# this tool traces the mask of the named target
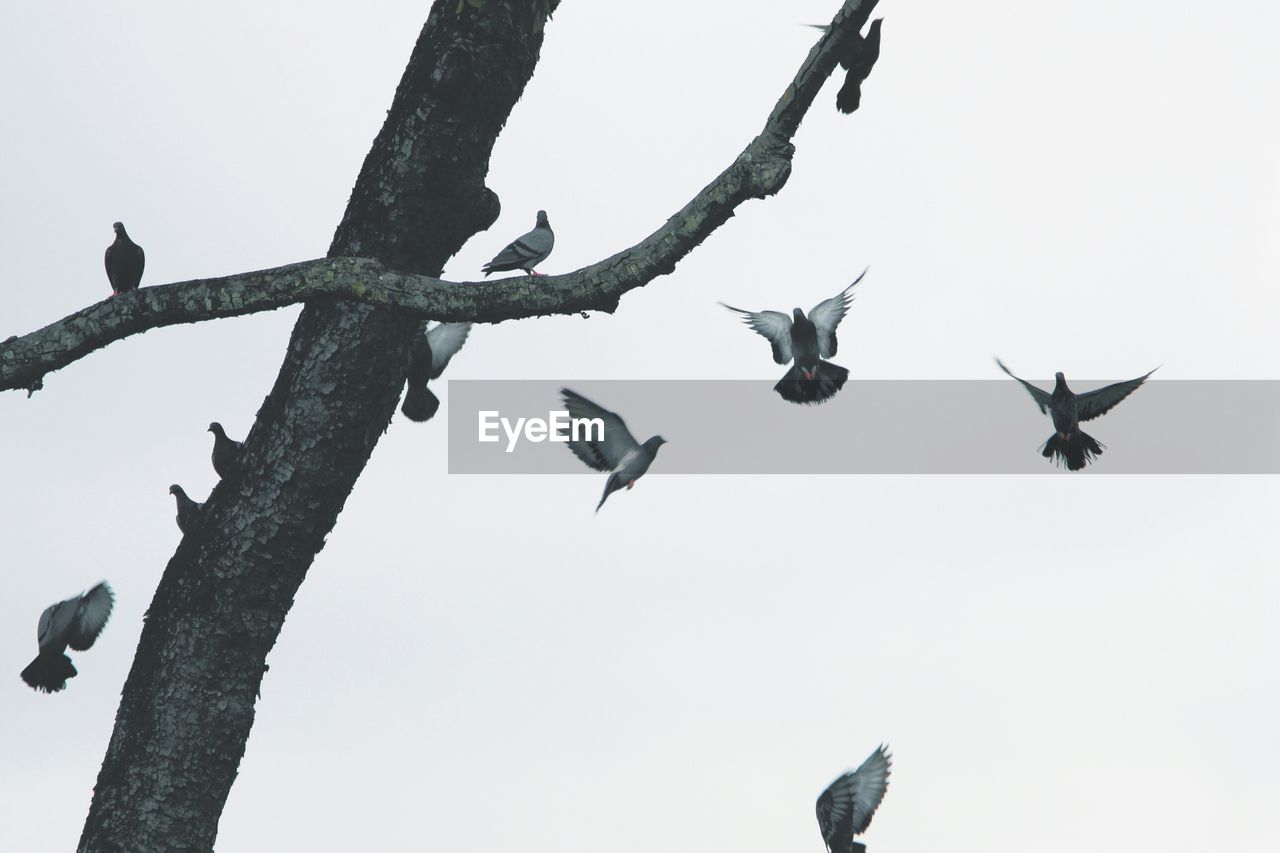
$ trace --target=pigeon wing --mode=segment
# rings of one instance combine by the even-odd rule
[[[770,341],[775,362],[779,364],[789,364],[793,358],[791,335],[792,320],[788,315],[774,311],[753,312],[731,306],[721,302],[722,306],[742,316],[744,322],[755,331]]]
[[[1016,376],[997,358],[996,363],[1003,371],[1023,385],[1031,395],[1043,414],[1048,414],[1051,401],[1051,394]]]
[[[114,601],[113,593],[105,580],[90,590],[81,597],[75,611],[75,618],[68,637],[68,644],[71,649],[81,651],[89,649],[105,626],[110,616]]]
[[[472,323],[440,323],[425,334],[431,352],[432,362],[430,377],[435,380],[440,377],[452,357],[461,349],[472,327]]]
[[[107,274],[109,280],[114,285],[114,281],[111,281],[112,275],[112,268],[111,264],[113,255],[114,242],[105,249],[104,261]]]
[[[1087,421],[1103,415],[1132,393],[1155,371],[1153,370],[1142,376],[1131,380],[1117,383],[1076,396],[1078,421]]]
[[[41,649],[51,646],[61,646],[65,641],[65,635],[74,618],[76,606],[79,596],[49,606],[43,612],[38,623],[38,644]]]
[[[850,850],[853,837],[866,830],[887,789],[892,758],[883,744],[856,770],[842,775],[827,788],[817,801],[817,817],[825,841],[831,853],[843,853]]]
[[[535,266],[551,252],[554,241],[554,233],[548,229],[536,228],[511,243],[489,262],[489,266],[512,266],[516,268],[527,266]]]
[[[813,308],[808,317],[814,324],[818,334],[819,355],[823,358],[829,358],[836,355],[838,343],[835,330],[846,314],[854,298],[853,289],[862,279],[868,270],[865,270],[848,286],[835,296],[823,301]]]
[[[597,439],[597,430],[588,429],[581,440],[569,442],[569,447],[578,458],[594,470],[613,471],[626,455],[639,450],[639,444],[630,433],[621,417],[565,387],[561,392],[564,404],[572,419],[600,419],[603,424],[603,435]]]

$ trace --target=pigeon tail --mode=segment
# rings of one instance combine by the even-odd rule
[[[65,688],[67,679],[77,676],[77,672],[68,656],[62,653],[50,654],[41,653],[21,674],[22,680],[37,691],[50,693],[60,691]]]
[[[822,403],[834,396],[844,385],[849,374],[848,370],[838,365],[825,361],[819,361],[812,378],[805,378],[804,369],[794,364],[773,389],[784,399],[797,404],[814,405]]]
[[[1046,441],[1042,449],[1042,454],[1045,458],[1054,460],[1055,464],[1066,466],[1068,470],[1075,471],[1083,468],[1103,453],[1104,446],[1091,436],[1077,428],[1066,439],[1056,432]]]
[[[842,114],[850,114],[857,110],[860,105],[860,89],[862,80],[858,78],[854,72],[850,72],[837,94],[836,102],[837,108]]]
[[[615,471],[609,478],[606,484],[604,491],[595,511],[597,513],[612,493],[621,489],[624,484]]]
[[[406,387],[406,391],[400,411],[410,420],[416,422],[424,422],[430,420],[438,411],[440,404],[438,397],[431,391],[425,382],[420,384],[409,381]]]

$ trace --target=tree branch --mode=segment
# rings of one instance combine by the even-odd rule
[[[455,283],[428,276],[393,271],[373,259],[327,258],[232,276],[148,287],[97,303],[30,334],[0,343],[0,391],[24,388],[30,392],[42,387],[43,377],[115,341],[158,327],[254,313],[323,298],[347,299],[443,321],[497,322],[534,316],[616,310],[622,295],[674,270],[676,264],[732,216],[737,206],[749,199],[763,199],[778,192],[789,178],[794,150],[791,140],[849,39],[854,39],[877,3],[864,0],[847,0],[823,38],[815,45],[776,104],[762,129],[732,164],[654,232],[639,243],[591,266],[563,275]]]

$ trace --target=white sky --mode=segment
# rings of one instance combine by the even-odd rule
[[[304,585],[269,662],[256,724],[220,827],[218,851],[405,850],[649,853],[822,851],[812,803],[825,784],[886,739],[897,753],[890,791],[866,838],[873,852],[1275,851],[1278,763],[1276,479],[1091,477],[951,478],[650,478],[591,517],[602,477],[448,478],[443,417],[421,428],[396,417]],[[840,359],[856,378],[992,378],[996,353],[1024,376],[1131,377],[1162,363],[1162,378],[1276,378],[1280,195],[1275,5],[1129,2],[1094,12],[1027,0],[884,2],[884,52],[853,118],[835,113],[833,81],[801,129],[792,180],[778,198],[748,205],[672,274],[625,298],[617,316],[532,320],[478,328],[448,371],[453,378],[771,378],[779,373],[763,344],[716,305],[809,307],[872,265],[842,332]],[[0,290],[0,339],[32,330],[107,295],[101,257],[117,218],[147,251],[146,285],[259,268],[323,255],[422,23],[427,3],[330,4],[230,0],[217,4],[16,4],[0,30],[0,225],[7,269]],[[39,853],[75,847],[147,605],[177,538],[170,482],[201,499],[211,487],[209,420],[242,437],[275,376],[297,308],[268,315],[160,330],[115,345],[50,377],[39,395],[0,394],[0,651],[0,848]],[[502,197],[503,216],[446,268],[463,280],[547,208],[558,239],[544,272],[572,271],[644,237],[727,164],[755,132],[804,55],[838,1],[613,4],[567,0],[550,25],[542,62],[496,149],[488,184]],[[33,655],[40,610],[106,577],[117,591],[116,615],[63,694],[37,696],[16,677]]]

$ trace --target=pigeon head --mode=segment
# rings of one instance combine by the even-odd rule
[[[536,223],[537,227],[546,228],[550,228],[546,210],[539,210],[537,213]]]
[[[225,432],[222,426],[219,422],[211,422],[207,430],[208,431],[214,433],[218,436],[225,437]]]
[[[804,313],[802,309],[798,307],[793,309],[793,320],[798,321],[803,320],[805,317]]]
[[[124,226],[122,222],[117,221],[112,225],[114,232],[118,235],[125,235],[125,230]]]
[[[185,496],[185,493],[181,486],[174,484],[169,487],[169,493],[176,496],[180,495]]]
[[[644,441],[644,446],[656,453],[657,449],[664,444],[668,442],[661,436],[654,436]]]

